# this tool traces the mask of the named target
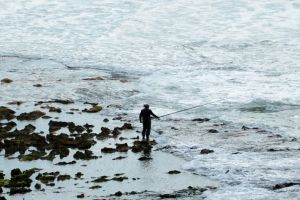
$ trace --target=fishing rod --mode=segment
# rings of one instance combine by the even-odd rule
[[[225,100],[227,99],[219,99],[219,100],[211,102],[210,102],[203,104],[191,107],[177,111],[169,113],[168,113],[164,115],[159,116],[159,118],[167,116],[178,113],[193,109],[207,105],[211,104]]]

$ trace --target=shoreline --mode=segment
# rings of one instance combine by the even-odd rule
[[[80,150],[78,146],[68,147],[70,153],[60,160],[59,152],[52,160],[47,160],[51,151],[56,150],[51,147],[41,150],[45,153],[36,157],[32,156],[32,152],[41,151],[29,146],[24,153],[25,156],[21,156],[17,153],[5,157],[4,150],[1,153],[0,162],[3,162],[4,172],[6,181],[10,178],[10,169],[19,168],[23,171],[32,168],[40,168],[32,176],[33,183],[30,186],[31,192],[20,195],[7,196],[10,190],[3,188],[5,196],[13,199],[23,197],[24,199],[41,198],[45,199],[45,195],[50,198],[57,198],[62,195],[72,199],[84,194],[84,198],[92,199],[99,198],[114,198],[119,195],[123,195],[117,198],[147,198],[151,199],[155,198],[159,199],[166,197],[176,197],[188,198],[197,196],[201,197],[203,191],[215,188],[217,184],[216,182],[203,177],[181,169],[181,166],[185,163],[184,159],[176,157],[171,154],[163,152],[155,148],[155,142],[150,142],[151,146],[143,150],[143,145],[136,149],[137,153],[133,152],[133,147],[140,144],[136,128],[129,125],[130,121],[124,114],[113,116],[111,114],[116,112],[116,108],[110,108],[104,107],[103,110],[92,113],[82,111],[85,109],[89,110],[99,105],[75,103],[65,104],[52,102],[39,105],[34,105],[27,103],[19,105],[7,105],[11,108],[16,111],[15,115],[20,116],[25,112],[30,112],[38,109],[46,114],[35,120],[18,120],[14,119],[9,122],[16,121],[16,126],[19,131],[30,124],[35,128],[24,134],[31,134],[36,131],[40,136],[53,135],[57,136],[66,133],[69,135],[66,139],[72,136],[79,137],[85,133],[91,135],[89,141],[93,141],[91,146],[85,150],[91,151],[92,155],[90,158],[74,159],[76,152],[85,152]],[[51,121],[72,122],[77,126],[89,127],[83,125],[87,123],[91,126],[80,133],[76,132],[70,133],[70,128],[61,127],[52,127],[54,133],[49,133],[49,122]],[[37,174],[49,173],[56,171],[61,173],[46,185],[36,180]],[[108,127],[110,134],[115,130],[117,136],[100,134],[102,126]],[[102,176],[110,177],[98,185],[93,184],[93,181]],[[59,176],[66,176],[69,180],[61,181],[57,181]],[[79,172],[83,173],[83,179],[77,178],[74,175]],[[128,144],[116,151],[117,144],[124,144]],[[42,189],[35,189],[36,184],[40,184]],[[174,170],[179,173],[171,174]],[[106,131],[102,127],[102,134]],[[28,159],[31,161],[18,161]],[[48,112],[53,109],[56,112]],[[9,132],[13,132],[14,128],[12,128]],[[60,163],[66,165],[54,165]],[[5,122],[1,121],[3,127]],[[115,127],[125,127],[124,129]],[[45,140],[49,145],[49,140]],[[105,148],[109,150],[105,153]]]

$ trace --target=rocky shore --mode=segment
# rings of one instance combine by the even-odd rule
[[[65,196],[69,199],[79,198],[90,199],[108,199],[121,198],[137,199],[142,198],[157,199],[176,198],[187,199],[202,195],[204,191],[214,189],[216,184],[200,176],[188,172],[180,171],[181,165],[184,161],[170,154],[164,153],[155,147],[157,143],[154,139],[147,141],[142,141],[137,132],[138,128],[133,126],[130,120],[126,118],[126,113],[109,116],[101,113],[106,109],[116,109],[115,107],[86,102],[82,103],[65,100],[51,100],[44,102],[29,103],[17,102],[10,102],[0,107],[0,149],[1,155],[0,184],[1,200],[18,198],[29,199],[52,198]],[[213,151],[204,149],[201,154],[211,153]]]

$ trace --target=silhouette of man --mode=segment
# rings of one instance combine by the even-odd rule
[[[149,136],[151,131],[151,115],[159,119],[159,117],[154,114],[150,108],[149,110],[149,106],[150,105],[146,104],[144,105],[144,109],[141,110],[139,117],[140,122],[144,124],[143,125],[142,136],[144,141],[146,135],[146,139],[149,140]]]

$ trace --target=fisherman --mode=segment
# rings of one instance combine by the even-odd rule
[[[144,141],[146,135],[146,139],[149,140],[149,136],[151,131],[151,115],[154,116],[154,117],[159,119],[159,117],[153,113],[151,109],[149,109],[149,105],[147,104],[145,104],[144,107],[145,108],[141,110],[139,117],[140,123],[143,123],[142,137]]]

